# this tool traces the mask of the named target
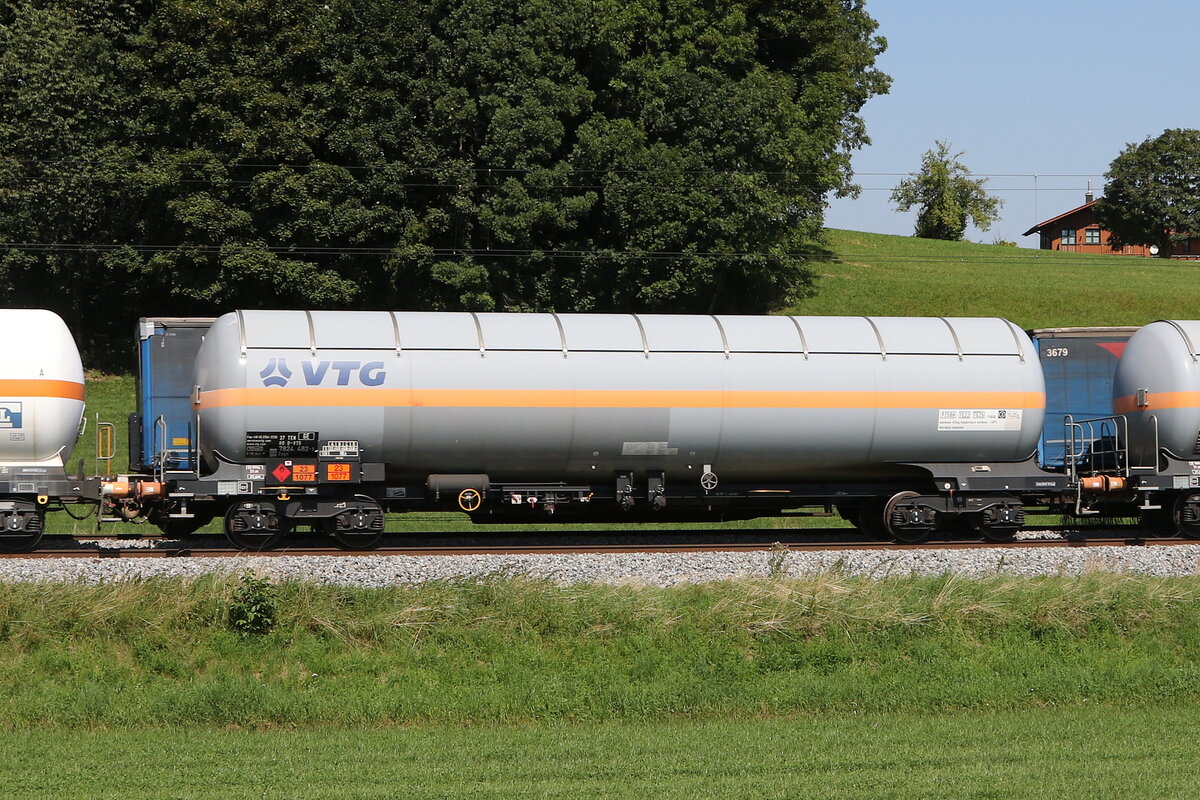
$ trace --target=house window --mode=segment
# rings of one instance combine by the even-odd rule
[[[1072,229],[1062,229],[1061,242],[1062,245],[1074,245],[1077,243],[1076,238],[1076,230]]]
[[[1085,236],[1084,244],[1100,244],[1100,230],[1097,228],[1089,228],[1084,230]]]
[[[1183,253],[1191,253],[1191,247],[1192,239],[1186,239],[1182,243],[1181,249]]]

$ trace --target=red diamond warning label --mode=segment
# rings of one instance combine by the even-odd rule
[[[291,474],[291,470],[286,463],[281,463],[272,471],[272,475],[280,482],[285,481]]]

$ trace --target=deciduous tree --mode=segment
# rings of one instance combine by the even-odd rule
[[[1157,137],[1129,145],[1113,160],[1107,173],[1104,193],[1095,206],[1100,225],[1109,231],[1113,245],[1157,244],[1161,258],[1170,256],[1177,242],[1200,234],[1200,129],[1169,129]]]
[[[985,189],[987,178],[975,178],[959,159],[964,152],[952,153],[950,143],[938,140],[935,147],[924,154],[920,171],[901,181],[892,192],[891,198],[901,212],[918,208],[914,235],[918,237],[956,241],[961,239],[965,233],[968,219],[979,228],[986,231],[999,217],[998,213],[1003,201],[988,194]]]

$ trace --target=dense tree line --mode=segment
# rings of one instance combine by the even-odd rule
[[[867,141],[858,109],[890,82],[873,64],[884,45],[860,0],[591,0],[564,4],[547,0],[0,0],[0,287],[11,305],[49,306],[66,316],[95,362],[126,338],[137,315],[207,315],[241,307],[623,310],[759,312],[794,301],[812,290],[806,256],[817,250],[826,194],[852,191],[849,155]]]

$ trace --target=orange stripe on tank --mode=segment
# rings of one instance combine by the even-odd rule
[[[1200,407],[1200,392],[1194,391],[1181,391],[1177,392],[1147,392],[1146,396],[1147,406],[1138,407],[1135,395],[1114,398],[1114,412],[1119,413],[1126,413],[1183,408]]]
[[[200,392],[200,409],[228,407],[380,407],[493,408],[853,408],[925,409],[936,408],[1045,408],[1045,395],[1039,392],[837,391],[603,390],[402,389],[327,388],[232,388]]]
[[[84,401],[84,384],[71,381],[40,379],[23,380],[19,379],[0,380],[0,396],[7,397],[36,397],[59,398]]]

